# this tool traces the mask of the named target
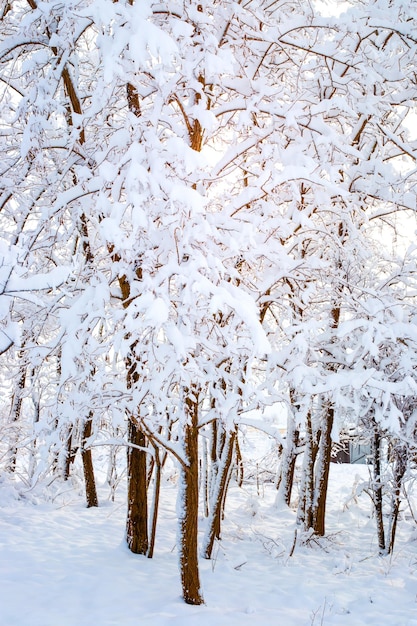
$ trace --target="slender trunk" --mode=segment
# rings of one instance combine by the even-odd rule
[[[226,439],[226,432],[220,420],[216,419],[212,421],[211,446],[211,450],[210,454],[211,464],[208,480],[208,489],[209,503],[213,501],[216,486],[217,482],[217,478],[223,450]]]
[[[281,475],[279,481],[279,485],[277,498],[285,503],[289,508],[291,500],[291,497],[294,479],[295,467],[297,456],[297,450],[299,439],[299,430],[295,426],[293,416],[288,416],[288,425],[286,447],[282,452],[283,456],[281,466]]]
[[[22,396],[25,386],[27,369],[26,364],[22,362],[19,368],[19,376],[13,397],[10,411],[11,433],[11,441],[9,445],[9,449],[7,463],[6,467],[8,471],[13,472],[15,471],[16,465],[18,446],[17,444],[18,440],[18,422],[20,421],[23,397]],[[22,361],[23,357],[22,350],[19,355],[20,360]]]
[[[183,597],[186,603],[194,605],[200,605],[204,603],[200,587],[198,559],[198,468],[199,464],[198,455],[198,402],[187,395],[185,403],[187,414],[187,421],[182,430],[183,444],[186,462],[181,468],[181,478],[179,494],[179,504],[178,508],[180,512],[179,527],[179,534],[180,568]]]
[[[84,422],[82,429],[81,442],[81,452],[85,483],[85,488],[87,508],[94,507],[98,507],[98,501],[92,456],[91,448],[85,448],[86,442],[92,433],[92,413],[88,417]]]
[[[225,518],[225,512],[226,498],[228,490],[232,476],[232,463],[230,463],[229,466],[226,476],[226,482],[225,487],[223,491],[223,495],[221,505],[221,520],[223,521]]]
[[[64,444],[64,455],[63,477],[65,481],[69,479],[71,467],[75,460],[77,449],[73,444],[73,432],[74,428],[73,424],[69,424]]]
[[[228,483],[228,478],[233,457],[234,445],[236,437],[236,430],[228,435],[224,446],[221,460],[218,471],[216,483],[214,491],[213,503],[208,522],[207,531],[202,552],[205,559],[210,559],[214,545],[214,540],[220,538],[221,528],[222,512],[224,505]]]
[[[148,489],[151,483],[155,468],[155,460],[153,457],[150,459],[148,459],[147,468],[147,487]]]
[[[110,488],[110,492],[113,503],[115,499],[115,492],[118,480],[117,469],[117,446],[113,445],[110,447],[106,480]]]
[[[217,418],[212,421],[211,427],[212,426],[211,436],[210,457],[212,466],[216,464],[218,456],[217,455],[217,438],[218,422]],[[212,407],[212,409],[215,405],[213,402]]]
[[[315,447],[312,423],[311,412],[309,411],[306,417],[305,449],[304,453],[302,477],[298,510],[297,515],[297,523],[302,524],[306,531],[313,527],[313,509],[314,487],[314,477]]]
[[[202,495],[203,499],[204,515],[206,518],[209,517],[209,481],[208,454],[208,450],[207,441],[206,437],[203,437],[202,446],[201,478]]]
[[[379,432],[375,430],[373,438],[373,495],[375,511],[378,541],[378,545],[380,553],[385,553],[386,547],[383,514],[383,495],[382,488],[381,465],[381,436]]]
[[[398,519],[401,500],[401,491],[403,480],[407,466],[407,459],[408,455],[406,446],[397,446],[395,450],[394,477],[394,481],[392,497],[389,536],[389,542],[388,553],[391,554],[393,552],[395,540]]]
[[[151,515],[150,514],[151,522],[151,530],[149,542],[149,546],[147,555],[148,559],[153,557],[156,537],[156,531],[158,515],[159,505],[162,465],[159,453],[159,447],[154,446],[155,455],[154,460],[154,491]]]
[[[243,460],[239,443],[238,432],[238,428],[236,425],[235,452],[236,450],[236,461],[237,481],[238,487],[242,487],[244,478],[244,471]]]
[[[39,398],[37,394],[34,389],[33,381],[35,374],[35,370],[33,367],[31,374],[32,398],[34,413],[33,421],[34,429],[31,447],[28,472],[31,481],[35,473],[36,465],[36,451],[37,443],[35,427],[36,424],[39,423],[40,415],[40,405]]]
[[[299,439],[299,430],[294,430],[293,435],[291,451],[290,456],[288,460],[288,468],[287,475],[284,487],[284,500],[288,506],[290,506],[291,500],[292,491],[294,482],[295,469],[297,457],[297,450]]]
[[[146,443],[145,435],[139,426],[137,426],[133,419],[129,417],[128,426],[128,439],[129,443],[134,445],[128,447],[128,457],[127,461],[128,479],[128,504],[126,528],[126,540],[129,548],[133,553],[138,554],[146,555],[148,551],[148,518],[147,495],[147,475],[146,458],[147,454],[145,449]]]

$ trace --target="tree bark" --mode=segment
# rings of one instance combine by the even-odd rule
[[[295,427],[294,416],[291,414],[288,418],[288,425],[286,446],[282,453],[283,455],[281,467],[281,474],[279,482],[278,499],[283,501],[288,507],[290,506],[297,455],[297,450],[299,439],[299,430]]]
[[[69,479],[70,475],[71,465],[74,463],[78,447],[74,447],[73,442],[73,432],[74,428],[73,424],[69,424],[64,443],[64,454],[63,473],[63,477],[65,481]]]
[[[239,443],[238,431],[238,427],[236,425],[236,435],[235,442],[236,460],[237,482],[238,486],[242,488],[244,477],[244,471],[243,460]]]
[[[227,437],[222,451],[222,455],[217,474],[211,510],[208,522],[207,531],[202,552],[205,559],[210,559],[211,557],[214,544],[214,539],[220,539],[222,514],[223,505],[225,500],[228,483],[228,478],[233,458],[234,446],[236,435],[236,431],[232,431]]]
[[[85,483],[85,488],[87,508],[94,507],[98,507],[98,501],[92,457],[92,452],[90,448],[85,448],[86,442],[92,433],[92,415],[91,413],[84,422],[82,429],[81,444],[81,452]]]
[[[154,451],[155,457],[154,468],[155,478],[154,491],[151,515],[151,530],[147,555],[148,558],[153,558],[156,536],[156,531],[158,515],[160,494],[161,476],[162,464],[159,452],[159,447],[154,444]]]
[[[408,450],[406,445],[397,445],[394,450],[395,457],[393,470],[394,476],[393,478],[394,482],[391,500],[390,529],[389,527],[389,539],[388,554],[392,554],[394,547],[395,539],[401,499],[401,490],[405,473],[406,472],[408,456]]]
[[[381,554],[385,553],[386,547],[383,514],[383,498],[381,472],[381,435],[376,429],[373,436],[373,494],[376,520],[378,543],[379,550]]]
[[[18,444],[18,427],[17,425],[20,419],[21,415],[23,397],[23,393],[26,383],[27,367],[25,363],[23,363],[23,352],[21,351],[19,355],[21,362],[19,368],[19,375],[17,384],[13,395],[10,413],[10,420],[13,425],[11,428],[11,442],[9,446],[8,457],[6,467],[8,471],[13,472],[15,471],[17,458]]]
[[[302,477],[298,510],[297,515],[297,523],[300,524],[302,523],[306,531],[313,528],[313,509],[314,487],[314,465],[316,453],[316,449],[312,424],[311,412],[309,411],[306,417],[305,449],[304,453]]]
[[[324,536],[325,532],[325,519],[328,485],[331,457],[331,450],[332,442],[331,435],[334,419],[334,408],[329,401],[324,407],[325,411],[322,420],[322,424],[321,435],[319,444],[318,463],[316,475],[315,495],[313,511],[313,528],[315,533],[320,536]]]
[[[129,549],[136,554],[146,555],[148,551],[148,517],[147,494],[147,484],[146,449],[145,451],[146,441],[145,434],[132,418],[129,418],[128,425],[128,442],[133,445],[128,447],[127,459],[128,471],[128,504],[126,528],[126,539]]]
[[[187,413],[187,421],[182,430],[183,444],[186,462],[181,468],[181,477],[178,506],[179,516],[179,536],[180,568],[183,598],[187,604],[200,605],[204,603],[200,587],[198,559],[198,469],[199,465],[198,452],[198,402],[187,394],[185,402],[185,409]]]

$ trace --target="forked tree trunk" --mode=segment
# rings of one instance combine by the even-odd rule
[[[136,554],[146,555],[148,551],[148,521],[147,488],[146,440],[145,435],[139,426],[138,427],[131,417],[128,422],[128,440],[129,444],[127,457],[128,489],[128,504],[126,528],[126,539],[129,549]]]
[[[313,515],[312,524],[312,528],[315,534],[323,537],[325,533],[325,526],[326,504],[329,478],[331,457],[332,440],[331,436],[334,422],[334,417],[335,411],[333,402],[331,397],[324,402],[319,433],[318,449],[315,456],[314,481]],[[330,327],[335,332],[339,326],[341,311],[341,293],[342,289],[339,285],[335,290],[335,298],[334,303],[330,312]],[[344,224],[340,221],[338,229],[338,235],[342,246],[345,235]],[[335,363],[331,362],[327,366],[328,372],[337,372],[337,366]],[[342,267],[339,261],[337,266],[341,271]],[[333,336],[332,343],[336,340]]]
[[[181,432],[185,457],[185,464],[181,465],[180,487],[178,496],[179,526],[179,546],[180,568],[183,598],[187,604],[200,605],[204,603],[200,587],[198,559],[198,469],[199,465],[198,452],[198,402],[187,395],[185,402],[185,409],[187,413],[187,421]]]
[[[281,473],[279,481],[278,495],[277,497],[278,501],[283,501],[289,508],[291,500],[291,497],[294,479],[295,467],[297,456],[297,450],[299,439],[299,430],[295,427],[294,418],[291,414],[288,418],[288,424],[286,446],[282,452],[283,456],[281,466]]]
[[[98,507],[98,500],[93,465],[91,448],[85,448],[86,442],[92,433],[92,414],[90,414],[83,424],[81,438],[81,452],[83,467],[87,508],[92,507]]]
[[[223,448],[221,457],[217,472],[216,481],[213,492],[212,504],[208,521],[207,531],[204,541],[202,552],[205,559],[210,559],[211,557],[215,539],[220,539],[221,528],[222,512],[225,500],[231,466],[233,458],[234,446],[236,435],[236,430],[227,435]]]

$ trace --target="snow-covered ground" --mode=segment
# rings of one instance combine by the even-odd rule
[[[216,546],[213,561],[201,561],[201,576],[206,605],[194,608],[182,603],[176,552],[175,484],[167,480],[163,485],[162,504],[155,556],[152,560],[129,553],[123,542],[125,510],[124,493],[120,488],[113,503],[108,498],[108,488],[101,486],[101,507],[86,510],[81,489],[68,490],[68,485],[55,487],[55,498],[46,503],[40,488],[30,491],[19,483],[12,485],[4,479],[0,483],[0,626],[123,626],[143,624],[179,626],[326,626],[335,625],[358,626],[417,626],[417,546],[414,521],[404,519],[400,525],[397,546],[392,558],[380,558],[377,553],[374,521],[370,515],[370,500],[364,493],[355,501],[352,497],[358,477],[367,477],[365,466],[332,466],[327,539],[296,547],[293,556],[289,556],[294,539],[293,512],[275,509],[273,485],[247,485],[240,489],[231,485],[222,542]]]

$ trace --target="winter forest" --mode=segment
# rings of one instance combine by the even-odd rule
[[[255,499],[269,490],[276,527],[286,520],[286,557],[315,551],[328,559],[328,494],[351,469],[332,468],[337,448],[360,441],[368,450],[355,496],[366,507],[375,558],[380,564],[395,560],[396,538],[404,523],[417,530],[417,259],[416,234],[417,136],[417,8],[414,0],[354,0],[328,3],[292,0],[2,0],[0,21],[0,500],[25,508],[25,516],[57,508],[62,493],[73,492],[81,512],[93,521],[102,506],[125,505],[124,521],[116,531],[135,567],[144,572],[173,549],[182,597],[188,606],[206,603],[200,572],[222,544],[224,524],[235,515],[230,499],[252,484]],[[157,534],[166,522],[166,492],[175,499],[175,547],[163,545]],[[252,461],[250,439],[263,450],[261,461]],[[324,611],[304,623],[360,623],[325,621]],[[36,623],[0,620],[1,625]],[[417,570],[417,548],[413,543],[415,578]],[[160,602],[168,590],[160,583]],[[290,624],[290,620],[257,622]]]

